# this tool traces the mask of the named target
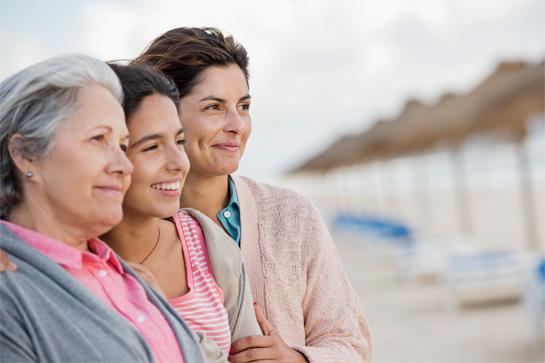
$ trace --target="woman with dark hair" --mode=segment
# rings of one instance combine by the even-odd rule
[[[147,66],[127,66],[110,64],[121,82],[125,96],[123,106],[130,138],[126,154],[133,165],[132,181],[123,201],[123,218],[120,223],[101,237],[111,247],[136,271],[167,298],[169,302],[201,340],[201,347],[207,355],[207,361],[226,361],[232,342],[249,335],[260,334],[260,329],[255,318],[252,299],[240,252],[231,239],[216,225],[204,215],[194,210],[178,210],[180,197],[189,168],[189,162],[184,151],[185,136],[179,117],[179,96],[175,85],[169,78]]]
[[[216,28],[182,28],[171,30],[155,39],[131,64],[148,64],[161,71],[173,79],[180,91],[180,118],[185,132],[186,142],[184,146],[191,165],[180,199],[181,206],[198,210],[210,218],[239,244],[248,273],[254,298],[269,322],[262,325],[265,336],[252,336],[241,339],[233,344],[230,362],[243,362],[266,359],[271,360],[325,362],[354,362],[371,360],[372,348],[368,325],[363,309],[344,272],[331,237],[320,214],[311,202],[295,192],[232,175],[237,169],[251,131],[248,55],[245,49],[230,36],[225,36]]]

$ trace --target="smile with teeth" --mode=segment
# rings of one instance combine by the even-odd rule
[[[153,189],[162,190],[178,190],[181,188],[180,181],[176,181],[178,182],[170,183],[164,183],[154,184],[151,186]]]

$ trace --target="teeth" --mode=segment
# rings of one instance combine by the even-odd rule
[[[178,181],[179,182],[171,183],[153,184],[152,187],[153,189],[162,190],[179,190],[181,186],[180,187],[180,182]]]

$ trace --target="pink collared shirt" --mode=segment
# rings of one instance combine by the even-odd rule
[[[116,310],[130,322],[144,337],[149,344],[158,362],[183,362],[183,357],[177,340],[168,322],[157,307],[149,301],[142,285],[132,276],[124,272],[122,267],[112,250],[98,238],[91,239],[88,243],[89,249],[95,253],[85,252],[70,246],[55,239],[21,227],[6,221],[0,221],[8,228],[24,241],[57,263],[89,289],[104,302]]]

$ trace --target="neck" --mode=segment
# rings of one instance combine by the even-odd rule
[[[45,236],[53,238],[70,246],[83,251],[89,251],[88,244],[88,240],[96,236],[91,235],[85,231],[80,230],[76,227],[65,224],[55,218],[55,212],[46,207],[49,204],[35,203],[28,200],[15,207],[10,214],[9,221],[19,226],[39,233]]]
[[[196,209],[206,215],[218,224],[217,215],[221,210],[227,206],[229,200],[228,177],[227,175],[209,177],[189,172],[186,179],[180,200],[181,207]]]
[[[123,220],[114,228],[100,237],[103,240],[125,261],[140,263],[146,257],[157,242],[160,219],[155,217],[141,218],[130,218],[125,214]]]

